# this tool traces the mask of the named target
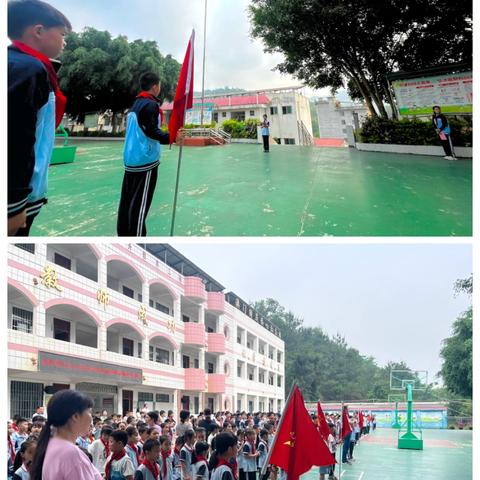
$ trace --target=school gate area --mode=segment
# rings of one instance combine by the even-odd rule
[[[281,145],[272,145],[270,153],[263,153],[261,146],[232,144],[221,147],[185,148],[182,161],[175,234],[179,236],[320,236],[324,235],[339,236],[468,236],[472,234],[472,160],[447,161],[442,158],[360,151],[346,148],[322,148]],[[71,143],[78,145],[75,163],[51,166],[49,176],[49,201],[34,223],[31,234],[46,236],[115,236],[118,204],[123,175],[122,141],[76,141],[73,137]],[[169,236],[179,148],[162,146],[162,162],[159,168],[158,181],[147,224],[148,235]]]

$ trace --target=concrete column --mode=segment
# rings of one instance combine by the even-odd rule
[[[199,351],[199,368],[205,370],[205,364],[206,366],[205,357],[205,350],[204,348],[200,348]]]
[[[176,389],[174,390],[173,391],[173,404],[172,409],[174,412],[174,418],[176,419],[177,425],[179,422],[179,400],[180,398],[179,391],[180,390]]]
[[[98,287],[99,289],[103,289],[107,288],[107,264],[104,257],[102,257],[102,258],[98,260]]]
[[[143,282],[145,283],[142,283],[142,303],[146,306],[148,307],[149,305],[149,286],[147,282]]]
[[[174,299],[174,319],[177,324],[179,324],[181,321],[181,300],[180,296],[176,299]]]
[[[47,332],[46,331],[46,313],[43,302],[39,304],[34,310],[34,326],[33,333],[38,337],[46,337]]]
[[[203,303],[199,305],[199,323],[201,324],[205,324],[205,307]]]
[[[145,361],[149,361],[149,348],[150,342],[146,338],[142,340],[142,359]]]
[[[107,328],[103,325],[99,327],[98,332],[98,347],[101,353],[102,352],[106,352],[107,350]]]

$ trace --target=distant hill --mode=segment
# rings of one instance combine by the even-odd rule
[[[214,95],[224,94],[243,93],[247,91],[247,90],[235,87],[234,87],[224,86],[226,87],[205,90],[205,96]],[[194,97],[201,97],[202,95],[201,91],[199,92],[194,92]]]

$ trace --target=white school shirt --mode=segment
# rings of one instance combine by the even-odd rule
[[[103,444],[99,438],[93,442],[88,448],[88,452],[92,455],[92,462],[96,469],[103,475],[105,471],[105,467],[107,460],[105,453],[105,448]]]
[[[206,461],[205,460],[201,460],[192,465],[192,474],[193,480],[209,480],[209,474],[208,465]]]

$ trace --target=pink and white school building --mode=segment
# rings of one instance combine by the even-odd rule
[[[231,292],[168,244],[9,244],[8,251],[8,413],[30,417],[38,405],[46,405],[50,396],[59,389],[74,388],[89,394],[94,400],[94,411],[105,410],[110,413],[121,413],[142,408],[146,404],[150,409],[178,411],[183,408],[196,413],[207,407],[213,410],[280,411],[284,406],[285,358],[284,343],[277,328],[261,316],[237,295]]]

